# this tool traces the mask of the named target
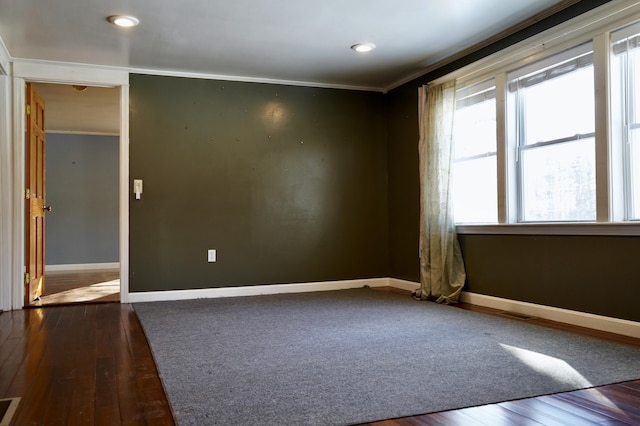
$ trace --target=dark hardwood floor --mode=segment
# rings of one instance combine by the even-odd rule
[[[175,425],[174,420],[146,339],[132,305],[111,303],[58,306],[11,311],[0,314],[0,398],[22,397],[11,425]],[[368,423],[367,426],[453,425],[640,425],[640,380],[584,390],[464,409]],[[529,322],[640,347],[640,340],[534,319]],[[459,307],[497,315],[496,311],[465,305]]]
[[[111,303],[59,306],[12,311],[0,313],[0,398],[22,397],[11,425],[175,425],[173,417],[145,336],[135,313],[131,305]]]

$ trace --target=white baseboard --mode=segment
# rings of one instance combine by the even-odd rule
[[[413,291],[419,289],[421,285],[420,284],[420,283],[409,281],[393,278],[389,278],[389,286],[409,291]]]
[[[374,278],[367,279],[286,284],[212,288],[204,289],[165,291],[143,292],[128,293],[128,303],[131,303],[228,297],[249,296],[275,294],[339,290],[365,287],[384,287],[389,286],[410,291],[420,288],[419,283],[394,278]],[[536,317],[632,337],[640,338],[640,322],[626,320],[530,303],[467,292],[462,292],[461,301],[467,303]]]
[[[264,295],[272,294],[293,293],[339,290],[345,289],[360,288],[365,286],[374,287],[382,287],[391,285],[388,278],[373,278],[369,279],[350,280],[322,282],[264,285],[235,287],[227,287],[187,290],[143,292],[137,292],[129,293],[128,300],[131,303],[161,301],[230,297]]]
[[[45,274],[50,273],[58,273],[84,271],[120,270],[120,263],[116,262],[111,263],[94,263],[72,264],[45,265]]]
[[[621,319],[548,306],[478,294],[462,291],[460,302],[516,313],[583,327],[632,337],[640,338],[640,322]],[[411,291],[420,288],[420,283],[389,278],[389,285],[398,288]]]
[[[461,297],[461,301],[466,303],[527,315],[559,322],[593,329],[632,337],[636,338],[640,338],[640,322],[632,321],[587,313],[525,302],[466,292],[462,292]]]

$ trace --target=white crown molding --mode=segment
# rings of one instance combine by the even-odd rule
[[[35,82],[65,82],[71,79],[80,83],[100,87],[110,87],[128,84],[128,74],[137,74],[212,80],[270,84],[292,86],[374,92],[382,93],[384,89],[380,87],[350,85],[303,81],[228,75],[168,70],[151,69],[131,67],[118,67],[56,61],[21,58],[13,58],[13,75]]]
[[[469,76],[483,73],[499,64],[503,66],[535,52],[568,43],[573,43],[573,39],[588,36],[594,36],[603,26],[618,23],[622,26],[638,19],[639,4],[637,0],[618,0],[607,3],[503,49],[473,63],[462,67],[444,76],[438,78],[433,82],[440,82],[457,78],[470,78]],[[556,9],[550,9],[541,15],[532,18],[493,37],[396,81],[384,89],[385,93],[430,73],[438,69],[514,34],[521,30],[566,8],[567,4]]]
[[[13,76],[18,77],[30,82],[60,83],[65,84],[69,83],[89,85],[99,87],[112,87],[128,85],[129,81],[129,71],[124,68],[85,64],[54,61],[26,59],[22,58],[13,58]]]
[[[253,83],[259,83],[279,85],[308,87],[347,90],[357,91],[384,92],[384,89],[380,87],[362,86],[303,81],[255,77],[203,73],[167,70],[148,69],[140,68],[129,68],[130,72],[136,74],[154,75],[161,76],[182,77],[189,78]]]

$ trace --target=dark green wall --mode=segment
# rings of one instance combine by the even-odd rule
[[[132,75],[130,79],[130,179],[144,179],[143,200],[130,200],[130,288],[132,292],[353,279],[389,276],[386,129],[383,95],[376,93],[154,76]],[[218,263],[207,263],[206,249],[217,249]]]
[[[417,87],[406,85],[401,88],[386,94],[387,117],[389,138],[388,143],[389,204],[390,268],[392,277],[416,282],[419,281],[419,185],[418,158],[418,138]]]
[[[640,298],[640,237],[488,235],[460,235],[460,239],[464,255],[468,277],[466,291],[638,321],[640,316],[637,302]],[[418,243],[419,225],[418,139],[417,96],[418,87],[470,63],[605,3],[608,1],[581,1],[575,5],[514,35],[389,92],[385,98],[388,114],[389,201],[390,269],[392,277],[415,281],[419,281]]]
[[[539,304],[631,320],[640,321],[640,237],[604,236],[542,236],[520,235],[459,235],[467,271],[467,291]]]

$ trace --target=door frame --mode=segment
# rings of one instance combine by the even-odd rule
[[[7,309],[19,309],[24,307],[24,292],[23,277],[25,265],[25,205],[24,201],[25,181],[25,156],[26,152],[25,139],[25,87],[27,81],[31,82],[86,85],[91,86],[116,87],[120,89],[119,179],[119,249],[120,271],[120,303],[129,303],[129,154],[129,71],[122,69],[103,67],[95,67],[58,62],[18,60],[13,62],[12,84],[13,124],[12,140],[13,144],[13,176],[12,194],[1,194],[3,200],[7,199],[11,202],[13,233],[12,237],[11,270],[11,278],[9,283],[0,283],[3,287],[7,285],[11,286],[11,306],[4,300]]]
[[[0,41],[0,198],[3,202],[0,202],[0,310],[6,310],[11,309],[11,299],[12,289],[11,285],[12,245],[11,246],[13,225],[12,218],[12,160],[12,148],[11,144],[12,136],[12,126],[11,79],[11,69],[8,53]]]

